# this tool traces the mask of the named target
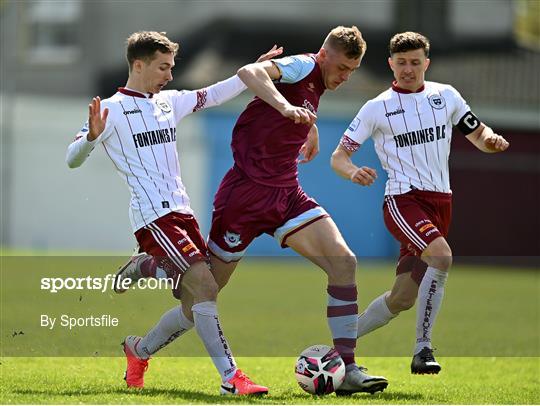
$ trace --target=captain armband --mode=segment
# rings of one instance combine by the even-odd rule
[[[469,111],[464,115],[458,123],[457,126],[460,131],[465,135],[467,135],[471,133],[479,127],[481,123],[479,119],[471,112]]]

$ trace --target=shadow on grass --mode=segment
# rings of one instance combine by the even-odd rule
[[[194,402],[198,401],[209,404],[218,403],[240,402],[247,403],[254,403],[278,401],[283,401],[287,397],[273,396],[244,396],[240,397],[232,396],[212,395],[202,391],[190,390],[188,389],[146,388],[142,390],[134,389],[110,387],[108,390],[101,387],[97,388],[85,388],[58,390],[40,389],[15,389],[9,392],[14,394],[23,395],[48,395],[72,397],[83,396],[115,395],[129,396],[133,396],[137,398],[146,398],[151,399],[160,396],[175,400],[184,399],[188,402]],[[110,401],[114,404],[114,396]]]
[[[394,392],[390,391],[390,392],[377,393],[372,395],[368,393],[357,393],[350,396],[345,396],[337,397],[337,399],[341,399],[343,403],[347,403],[347,399],[361,400],[383,400],[387,401],[412,400],[417,400],[424,399],[424,395],[420,393],[403,392],[395,391]],[[325,397],[321,397],[317,396],[299,393],[294,393],[282,398],[285,399],[291,399],[299,400],[311,398],[312,400],[325,399]],[[272,399],[280,399],[280,397],[271,396]],[[332,397],[335,395],[329,395]]]
[[[374,396],[378,396],[378,398],[388,401],[412,400],[418,400],[426,398],[422,393],[415,392],[415,393],[411,392],[407,392],[393,391],[390,390],[389,392],[384,392],[380,394],[372,395]]]
[[[161,396],[167,397],[176,402],[180,399],[184,399],[188,402],[199,402],[208,404],[225,403],[270,404],[274,403],[278,404],[289,403],[293,400],[305,402],[310,399],[317,403],[324,402],[325,397],[319,397],[301,393],[294,393],[278,396],[274,395],[258,396],[233,396],[211,395],[207,393],[188,389],[146,388],[142,390],[112,387],[109,389],[99,388],[88,388],[57,390],[54,391],[54,396],[66,396],[70,397],[83,396],[115,395],[133,395],[138,397],[151,399],[152,397]],[[372,395],[365,393],[358,393],[348,397],[337,397],[344,403],[348,403],[347,399],[356,400],[383,400],[386,402],[396,401],[419,400],[425,398],[421,393],[401,392],[394,392],[390,391]],[[10,392],[20,395],[51,395],[52,391],[44,389],[15,389]],[[114,403],[114,399],[111,399],[112,403]]]

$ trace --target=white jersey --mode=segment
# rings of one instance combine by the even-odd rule
[[[70,167],[77,167],[82,164],[96,145],[101,143],[105,152],[113,162],[119,175],[125,180],[131,193],[129,211],[130,219],[134,232],[172,211],[193,214],[185,187],[182,182],[178,155],[176,146],[177,124],[184,116],[201,109],[217,105],[241,93],[246,87],[238,77],[234,77],[197,91],[178,91],[174,90],[162,91],[155,95],[143,94],[121,87],[115,95],[102,101],[102,110],[107,107],[109,111],[105,130],[94,142],[88,142],[86,137],[88,133],[88,121],[76,136],[75,141],[69,146],[66,159]]]
[[[340,144],[350,151],[356,151],[364,141],[371,136],[374,141],[375,148],[382,165],[388,175],[385,194],[390,195],[404,194],[413,189],[451,193],[448,163],[452,133],[452,128],[471,110],[458,91],[451,86],[434,82],[425,82],[423,90],[416,92],[407,92],[394,86],[367,102],[360,110],[344,134]]]

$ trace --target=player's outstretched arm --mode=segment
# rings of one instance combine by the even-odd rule
[[[270,60],[246,65],[238,70],[238,75],[248,88],[254,92],[258,97],[273,107],[283,115],[298,124],[306,124],[311,126],[315,123],[316,115],[304,108],[291,105],[277,89],[272,81],[279,79],[281,74],[278,68]]]
[[[350,180],[354,183],[364,186],[369,186],[374,183],[377,177],[377,172],[373,169],[365,166],[359,167],[352,162],[351,157],[353,153],[341,145],[338,145],[331,158],[331,168],[340,176]]]
[[[101,111],[101,100],[99,96],[93,98],[92,101],[89,105],[89,113],[88,122],[75,139],[68,147],[66,157],[66,162],[70,168],[75,168],[81,166],[93,149],[97,139],[105,130],[109,111],[108,107]]]
[[[487,153],[493,153],[505,151],[510,145],[508,141],[503,137],[493,132],[491,128],[482,123],[479,127],[471,133],[466,136],[467,139],[480,150]]]
[[[180,114],[180,118],[190,113],[203,109],[219,105],[237,96],[245,90],[246,86],[242,80],[236,74],[234,76],[202,89],[185,93],[180,97],[189,102],[183,104],[178,110]],[[282,47],[278,48],[275,44],[269,51],[261,55],[256,62],[268,60],[280,55],[283,51]]]

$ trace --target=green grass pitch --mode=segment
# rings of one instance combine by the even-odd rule
[[[225,332],[236,355],[239,366],[254,380],[270,387],[270,394],[262,398],[232,398],[218,396],[219,378],[193,331],[171,344],[151,361],[144,391],[127,390],[122,379],[125,362],[119,344],[126,334],[144,334],[175,301],[165,291],[133,290],[122,295],[86,290],[62,291],[54,294],[40,289],[40,279],[45,276],[99,276],[111,272],[123,259],[113,257],[3,257],[1,279],[1,328],[0,403],[170,404],[214,403],[278,404],[540,404],[540,274],[533,270],[454,265],[447,286],[445,300],[433,338],[443,370],[438,376],[411,376],[409,366],[414,338],[415,309],[402,314],[388,325],[359,340],[357,358],[371,373],[384,375],[391,381],[385,392],[372,395],[360,393],[346,399],[334,396],[314,397],[303,392],[295,382],[293,370],[296,355],[311,344],[331,344],[325,317],[325,276],[308,262],[297,260],[245,260],[219,298],[220,315]],[[361,261],[357,275],[360,309],[364,308],[373,298],[389,288],[393,280],[393,265],[388,263],[365,263]],[[120,319],[119,327],[56,328],[51,330],[40,326],[40,314],[82,316],[110,314]]]

